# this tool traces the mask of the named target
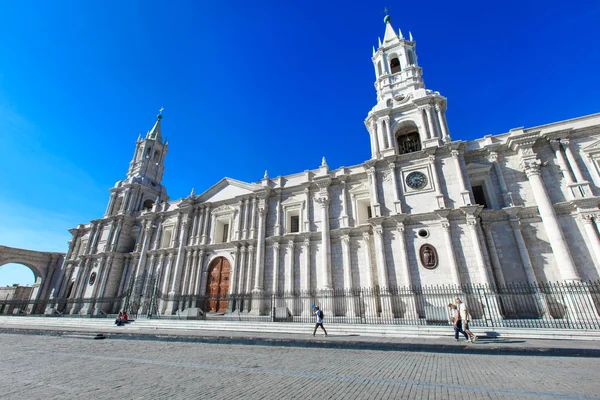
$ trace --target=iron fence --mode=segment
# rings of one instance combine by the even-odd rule
[[[313,305],[319,306],[325,313],[325,323],[409,325],[449,325],[449,305],[459,298],[467,305],[471,316],[471,325],[483,327],[547,328],[564,329],[600,329],[600,281],[567,283],[512,284],[500,287],[481,285],[341,289],[274,293],[235,293],[221,296],[203,295],[167,295],[158,290],[158,278],[150,276],[132,283],[123,296],[108,298],[57,299],[42,301],[12,300],[0,300],[0,314],[37,314],[106,316],[124,309],[134,318],[143,317],[210,319],[265,322],[273,321],[307,323],[314,322]]]

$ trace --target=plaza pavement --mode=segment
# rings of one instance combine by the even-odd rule
[[[600,398],[600,384],[598,378],[600,357],[555,357],[547,355],[504,355],[407,351],[387,351],[289,347],[161,340],[147,340],[150,336],[130,336],[113,335],[103,340],[93,340],[93,334],[55,332],[51,335],[0,333],[0,398],[9,400],[60,399],[285,399],[371,399],[376,400],[399,399],[541,399],[584,400]],[[483,342],[468,348],[488,346]],[[340,340],[333,336],[328,341]],[[317,338],[314,343],[325,339]]]

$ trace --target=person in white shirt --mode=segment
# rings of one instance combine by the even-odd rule
[[[468,322],[470,319],[470,315],[466,306],[459,298],[454,299],[460,314],[460,318],[462,323],[462,328],[468,335],[472,343],[475,343],[478,337],[469,330]]]
[[[324,332],[327,337],[327,332],[323,326],[323,313],[319,308],[318,306],[315,306],[313,310],[317,318],[317,321],[313,332],[313,336],[315,336],[317,328],[320,326],[321,328]]]
[[[451,322],[452,322],[455,333],[455,340],[459,342],[459,334],[463,334],[465,338],[465,340],[470,341],[470,339],[466,332],[462,329],[460,314],[456,305],[454,304],[449,304],[448,307],[450,308],[451,316]]]

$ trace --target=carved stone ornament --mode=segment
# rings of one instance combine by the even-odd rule
[[[425,244],[421,246],[419,253],[422,266],[427,269],[433,269],[437,267],[438,263],[438,258],[436,249],[431,245],[429,244]]]
[[[91,287],[95,282],[97,276],[96,272],[92,272],[91,276],[90,274],[89,282],[88,282]]]

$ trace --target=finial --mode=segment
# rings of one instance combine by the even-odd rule
[[[139,134],[138,137],[137,142],[138,140],[138,142],[142,140],[141,134]]]
[[[159,114],[157,115],[157,119],[160,119],[158,120],[162,119],[162,112],[164,109],[164,107],[161,107],[159,110]]]
[[[195,195],[195,188],[192,188],[192,190],[189,197],[194,197]]]
[[[412,43],[413,40],[414,42],[412,34],[409,30],[409,39]]]
[[[263,178],[264,179],[269,179],[268,172],[268,170],[265,170],[265,172]]]
[[[322,162],[321,166],[324,167],[326,167],[327,166],[326,159],[325,157],[322,157]]]
[[[373,48],[373,56],[375,56],[376,52],[374,45]]]
[[[385,13],[384,22],[386,24],[391,22],[391,18],[388,14],[389,12],[389,8],[385,7],[382,13]]]
[[[398,30],[400,31],[398,31],[400,39],[404,39],[401,29]]]

